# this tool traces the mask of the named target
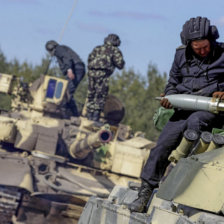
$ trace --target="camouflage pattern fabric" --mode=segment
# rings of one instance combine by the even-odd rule
[[[97,110],[100,111],[102,111],[104,107],[106,97],[107,97],[109,89],[109,78],[104,71],[98,70],[92,70],[90,73],[89,77],[88,90],[88,94],[87,111],[89,112],[93,112]]]
[[[91,53],[88,58],[88,73],[87,73],[89,81],[88,90],[87,112],[91,113],[97,110],[102,111],[104,107],[106,97],[107,97],[109,89],[109,77],[113,72],[115,68],[122,69],[124,66],[124,62],[122,54],[118,47],[114,46],[109,42],[107,42],[103,45],[95,47]]]

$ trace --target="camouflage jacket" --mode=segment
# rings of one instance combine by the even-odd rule
[[[118,47],[114,46],[109,42],[105,42],[107,43],[100,46],[95,47],[88,57],[88,69],[99,70],[106,70],[109,75],[112,74],[115,68],[122,69],[124,66],[125,62],[123,58],[122,54]]]

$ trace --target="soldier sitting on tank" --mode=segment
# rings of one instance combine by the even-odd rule
[[[175,58],[170,71],[168,83],[162,96],[174,94],[190,94],[204,96],[213,96],[219,98],[223,96],[224,86],[224,44],[216,42],[216,40],[219,36],[217,28],[214,26],[210,25],[210,21],[207,18],[198,17],[189,19],[184,25],[181,34],[181,40],[183,45],[176,50]],[[131,203],[128,207],[131,212],[144,212],[148,201],[152,193],[153,189],[158,187],[160,181],[164,174],[165,170],[169,163],[168,158],[172,150],[181,147],[180,144],[184,138],[189,138],[189,142],[203,131],[211,131],[212,127],[220,128],[222,124],[219,119],[220,115],[205,111],[184,111],[179,109],[175,109],[175,112],[161,132],[156,146],[151,150],[150,155],[145,165],[141,175],[142,183],[138,193],[138,198]],[[163,98],[160,103],[164,108],[172,108],[171,103],[165,98]],[[183,133],[185,134],[183,138]]]
[[[104,44],[100,46],[95,47],[89,55],[88,60],[88,91],[86,109],[87,107],[87,117],[89,120],[98,121],[100,116],[101,111],[103,111],[106,98],[108,94],[109,88],[109,79],[110,75],[114,72],[115,68],[122,69],[125,63],[121,52],[118,47],[121,42],[119,36],[115,34],[109,34],[104,40]]]
[[[59,45],[56,41],[52,40],[51,40],[47,42],[45,46],[47,51],[49,52],[51,56],[55,56],[57,59],[57,61],[61,70],[63,74],[69,82],[68,83],[68,90],[70,95],[70,99],[68,103],[65,106],[65,108],[69,108],[72,112],[72,116],[79,116],[78,110],[74,99],[73,96],[79,84],[83,78],[85,74],[85,66],[83,62],[80,58],[77,53],[67,46],[63,45]]]

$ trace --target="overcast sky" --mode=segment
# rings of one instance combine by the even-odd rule
[[[201,16],[205,16],[209,18],[212,25],[216,25],[219,30],[220,35],[219,42],[224,41],[224,0],[135,0],[29,0],[0,0],[0,13],[1,17],[0,24],[0,47],[9,61],[16,58],[21,62],[26,61],[35,65],[40,64],[42,59],[46,54],[45,45],[46,41],[53,39],[74,49],[86,63],[88,55],[95,46],[102,44],[105,37],[110,33],[115,33],[119,35],[122,42],[120,48],[123,53],[127,69],[132,68],[144,76],[146,75],[148,63],[152,63],[156,65],[161,73],[165,72],[169,72],[174,56],[175,50],[181,43],[179,34],[185,21],[192,17]]]

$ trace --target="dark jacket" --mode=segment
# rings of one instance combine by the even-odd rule
[[[67,75],[67,71],[70,67],[72,69],[74,74],[77,75],[81,74],[85,74],[85,66],[83,62],[77,54],[70,48],[64,45],[58,45],[56,48],[55,52],[54,56],[55,55],[59,64],[59,66],[61,70],[64,75]],[[81,70],[82,70],[82,72],[78,72]]]
[[[204,59],[200,59],[195,56],[191,49],[184,46],[177,49],[172,67],[170,73],[168,83],[165,89],[165,95],[178,94],[189,94],[207,96],[211,96],[213,92],[218,91],[224,91],[224,49],[223,44],[217,43],[211,43],[211,51],[208,57]]]

